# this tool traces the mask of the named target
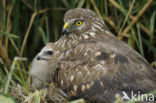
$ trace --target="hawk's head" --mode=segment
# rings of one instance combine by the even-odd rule
[[[80,35],[87,32],[91,32],[102,31],[104,30],[105,24],[103,20],[99,17],[97,15],[95,12],[89,9],[75,8],[77,9],[72,9],[66,12],[64,17],[64,21],[65,23],[63,27],[62,33],[65,34],[76,34]]]

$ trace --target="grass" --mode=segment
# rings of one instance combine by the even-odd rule
[[[44,101],[45,97],[46,90],[36,92],[32,92],[30,85],[30,77],[29,72],[30,64],[33,58],[47,42],[54,42],[58,40],[60,36],[63,23],[63,16],[65,12],[69,9],[78,7],[89,8],[95,11],[98,15],[102,17],[108,27],[117,37],[125,42],[140,53],[143,57],[144,56],[153,67],[155,66],[156,52],[156,31],[155,27],[156,11],[156,0],[144,0],[140,1],[136,0],[69,0],[32,0],[10,0],[12,1],[5,0],[1,0],[0,3],[0,92],[10,97],[15,99],[20,102],[27,101],[27,103],[34,101],[34,103],[39,103],[40,101]],[[23,58],[27,58],[27,60],[23,62]],[[20,59],[20,62],[17,57],[17,55]],[[12,94],[16,92],[16,95]],[[34,96],[35,100],[32,100]]]

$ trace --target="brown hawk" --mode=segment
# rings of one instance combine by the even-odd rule
[[[134,50],[126,44],[118,39],[107,29],[103,20],[98,17],[95,12],[88,9],[77,8],[67,11],[64,17],[65,24],[62,31],[64,35],[55,43],[56,47],[61,48],[62,51],[60,53],[55,59],[50,61],[51,63],[51,72],[52,70],[51,76],[53,82],[73,99],[82,98],[90,102],[105,103],[113,103],[115,99],[115,94],[119,94],[122,96],[126,93],[129,97],[131,94],[131,92],[142,94],[149,92],[156,89],[156,73],[150,66],[145,59],[141,56]],[[53,52],[58,51],[53,49]],[[52,55],[55,56],[55,53]],[[42,55],[40,58],[42,59]]]

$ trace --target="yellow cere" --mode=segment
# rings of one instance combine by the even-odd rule
[[[82,21],[78,20],[78,22],[77,20],[75,24],[78,26],[81,26],[82,25]]]
[[[69,22],[66,22],[64,25],[64,29],[67,29],[68,25],[69,27]]]

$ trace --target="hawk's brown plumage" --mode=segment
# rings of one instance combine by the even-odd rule
[[[51,60],[51,68],[52,72],[51,76],[54,83],[58,85],[58,87],[65,91],[69,95],[74,98],[84,98],[89,101],[95,103],[95,102],[110,103],[114,101],[116,92],[122,95],[122,92],[125,91],[129,96],[131,91],[144,93],[146,93],[155,89],[156,89],[156,73],[150,66],[145,59],[141,56],[134,50],[126,44],[115,37],[106,27],[102,19],[99,18],[92,10],[78,8],[67,11],[64,18],[65,24],[63,30],[64,35],[55,43],[56,47],[59,47],[61,51],[56,60],[57,61]]]
[[[118,94],[123,95],[122,92],[125,91],[128,95],[133,91],[136,93],[140,92],[141,93],[146,93],[155,89],[156,89],[156,76],[154,72],[147,62],[137,53],[133,50],[127,46],[123,48],[119,46],[122,45],[122,42],[117,42],[115,46],[111,45],[114,44],[114,40],[110,39],[106,39],[102,38],[103,39],[98,39],[94,40],[86,41],[79,43],[70,50],[65,53],[65,57],[60,60],[59,61],[55,67],[57,69],[53,78],[54,83],[57,83],[59,87],[65,91],[66,93],[72,97],[79,98],[84,98],[89,101],[96,102],[102,102],[111,103],[113,102],[115,98],[115,94],[120,93]]]

